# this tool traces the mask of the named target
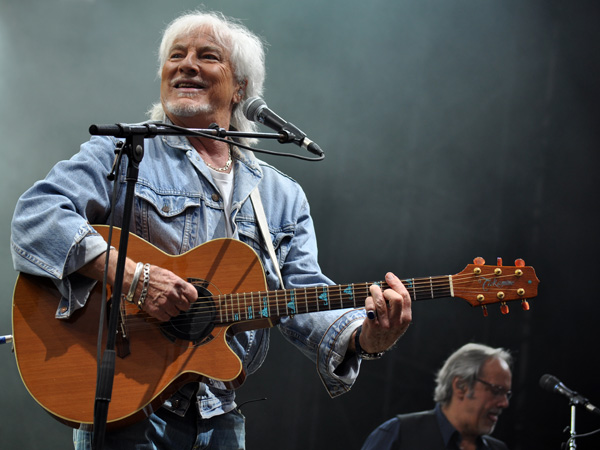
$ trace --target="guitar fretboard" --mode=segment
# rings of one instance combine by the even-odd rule
[[[259,319],[274,318],[314,312],[363,307],[365,298],[370,295],[369,287],[375,283],[385,290],[389,287],[385,281],[361,283],[343,285],[317,286],[285,290],[263,291],[247,293],[237,293],[214,296],[215,303],[219,305],[216,321],[222,323],[227,323]],[[442,276],[417,279],[413,278],[402,280],[414,301],[453,296],[452,276]]]

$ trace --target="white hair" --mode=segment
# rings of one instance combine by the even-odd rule
[[[255,96],[262,96],[265,77],[265,53],[263,43],[261,39],[236,20],[225,16],[218,12],[193,11],[180,16],[172,21],[164,31],[158,54],[158,77],[161,77],[162,68],[167,60],[170,49],[177,38],[187,35],[200,28],[208,28],[219,44],[229,51],[229,57],[234,75],[238,83],[245,85],[242,101],[234,106],[230,122],[231,126],[242,132],[254,132],[258,129],[256,123],[248,120],[244,115],[241,106],[246,99]],[[151,120],[166,121],[166,114],[160,101],[152,105],[148,113]],[[256,139],[241,138],[240,143],[248,145],[254,144]]]

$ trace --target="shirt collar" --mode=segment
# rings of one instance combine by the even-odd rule
[[[449,445],[453,438],[455,442],[460,439],[460,434],[448,420],[442,411],[440,402],[435,405],[435,413],[442,436],[444,444],[444,448],[450,448]]]
[[[441,404],[437,403],[434,410],[442,436],[444,444],[444,448],[449,449],[454,448],[458,448],[461,440],[462,439],[460,434],[449,421],[441,409]],[[477,438],[477,450],[484,450],[489,449],[485,437],[481,436]]]

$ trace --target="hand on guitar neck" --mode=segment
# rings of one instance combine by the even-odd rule
[[[361,348],[365,353],[372,354],[382,353],[391,348],[406,331],[412,320],[411,299],[407,290],[400,280],[390,271],[385,278],[388,288],[383,291],[379,285],[374,284],[369,287],[370,296],[365,299],[365,307],[368,312],[368,317],[364,320],[359,337],[359,343]],[[355,341],[356,331],[349,344],[349,350],[355,352],[356,348]]]

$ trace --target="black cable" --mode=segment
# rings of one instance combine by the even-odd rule
[[[234,142],[236,146],[255,152],[277,156],[291,157],[307,161],[320,161],[324,159],[324,155],[315,158],[299,155],[292,153],[285,153],[256,148],[244,145],[235,140]],[[152,122],[156,125],[171,128],[175,130],[181,131],[189,135],[194,135],[211,139],[227,143],[232,143],[229,140],[219,137],[171,124],[156,122]]]

